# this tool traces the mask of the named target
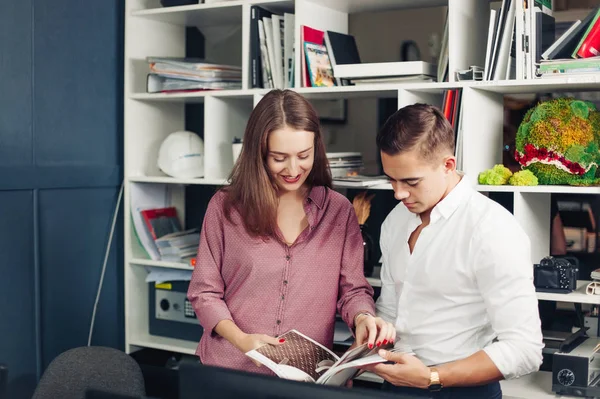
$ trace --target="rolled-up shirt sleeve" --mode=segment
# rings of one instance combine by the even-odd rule
[[[510,220],[505,227],[495,231],[486,230],[485,223],[482,223],[480,231],[475,234],[473,240],[475,272],[478,286],[484,299],[490,321],[497,338],[494,342],[483,349],[506,379],[516,378],[538,370],[542,362],[542,351],[543,345],[537,298],[533,282],[533,267],[531,259],[529,238],[516,223]]]
[[[366,311],[374,315],[375,309],[373,297],[374,291],[364,276],[364,260],[363,241],[356,215],[350,204],[348,204],[348,209],[345,229],[346,235],[344,242],[339,283],[340,292],[337,307],[340,314],[350,329],[354,329],[354,318],[356,314],[362,311]]]
[[[202,227],[196,265],[191,278],[187,295],[192,304],[200,323],[206,332],[212,333],[216,325],[223,320],[233,320],[228,307],[224,300],[225,285],[221,273],[223,254],[223,228],[224,218],[222,196],[214,195],[207,208]]]

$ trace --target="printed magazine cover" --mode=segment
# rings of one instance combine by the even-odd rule
[[[333,72],[327,50],[324,45],[315,43],[305,42],[305,46],[306,62],[312,87],[330,87],[336,85],[333,74]]]
[[[341,386],[354,377],[358,373],[361,366],[383,362],[387,361],[376,353],[380,348],[369,349],[367,343],[346,352],[341,358],[325,347],[296,330],[292,330],[278,337],[285,339],[285,343],[278,345],[265,345],[257,349],[247,352],[246,355],[266,366],[281,378],[310,382],[320,384]],[[390,350],[391,344],[381,348]]]

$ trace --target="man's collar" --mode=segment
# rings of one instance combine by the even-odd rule
[[[447,196],[440,201],[433,209],[431,213],[431,222],[433,222],[440,217],[447,219],[452,215],[470,194],[472,190],[471,185],[465,175],[460,175],[461,179],[455,187],[449,192]]]

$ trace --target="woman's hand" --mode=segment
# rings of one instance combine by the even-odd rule
[[[277,338],[263,334],[243,334],[234,344],[238,349],[244,353],[260,347],[266,344],[275,345],[280,345],[284,343],[285,339],[281,338]],[[261,364],[253,360],[253,361],[260,368]]]
[[[369,314],[359,314],[355,320],[355,327],[356,341],[357,345],[361,345],[367,341],[369,348],[379,347],[388,343],[394,343],[396,336],[396,331],[395,326],[379,317],[375,317]]]

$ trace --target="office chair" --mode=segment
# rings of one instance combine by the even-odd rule
[[[0,364],[0,399],[7,399],[7,395],[8,375],[8,368],[5,364]]]
[[[144,378],[140,368],[136,361],[123,352],[116,349],[105,347],[80,347],[66,351],[55,358],[50,364],[44,373],[33,395],[33,399],[84,399],[88,390],[99,390],[121,395],[127,395],[136,397],[145,396]]]

